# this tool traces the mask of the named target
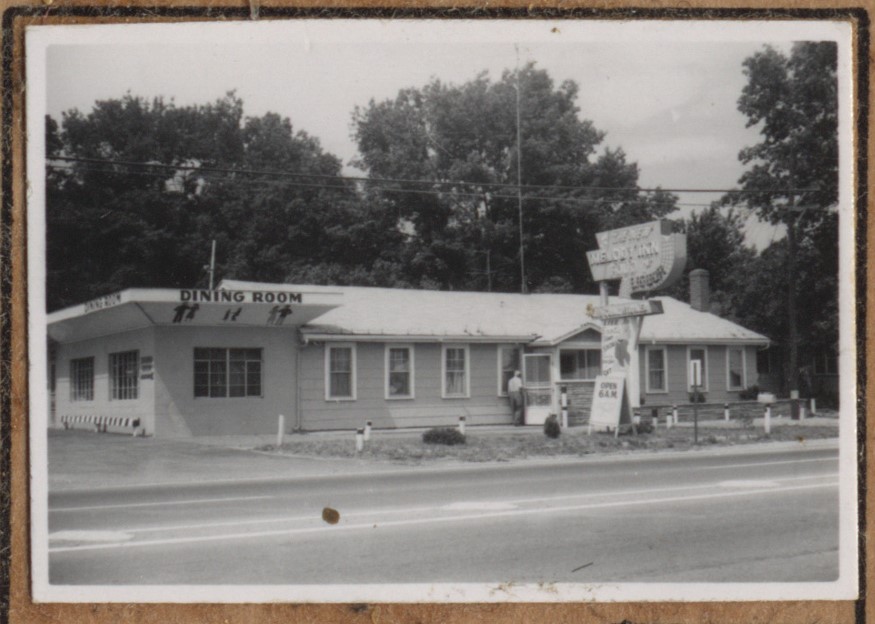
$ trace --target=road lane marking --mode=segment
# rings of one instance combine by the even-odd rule
[[[257,525],[304,521],[319,519],[321,514],[314,506],[314,513],[305,515],[287,516],[253,519],[241,519],[214,522],[146,527],[123,528],[125,531],[133,533],[149,533],[216,528],[227,526]],[[513,508],[524,504],[541,503],[579,499],[676,492],[681,492],[714,488],[714,483],[700,485],[599,492],[595,493],[568,494],[558,496],[527,498],[491,503],[495,505],[509,505]],[[403,508],[385,508],[349,511],[344,511],[344,518],[375,515],[385,513],[396,516],[409,514],[433,512],[442,509],[446,510],[449,506],[442,508],[431,505]],[[840,473],[831,473],[823,475],[814,475],[791,477],[780,479],[784,481],[810,480],[838,477]]]
[[[718,487],[731,488],[775,488],[781,486],[777,481],[759,480],[730,480],[717,483]]]
[[[448,504],[437,509],[452,511],[491,511],[515,509],[517,505],[510,502],[502,502],[476,501],[464,502],[465,501]]]
[[[133,539],[134,535],[131,533],[116,531],[84,530],[66,530],[49,534],[49,541],[73,541],[96,542],[119,542]]]
[[[737,490],[688,496],[679,496],[583,504],[549,508],[522,509],[450,516],[383,521],[378,524],[380,528],[395,527],[525,516],[552,513],[570,512],[630,506],[637,506],[719,499],[743,496],[793,492],[838,486],[838,481],[830,483],[792,486],[776,490],[772,489]],[[355,530],[372,530],[377,527],[371,522],[354,524],[343,524],[302,528],[202,536],[172,538],[119,543],[49,548],[50,553],[157,546],[217,541],[300,535],[314,533],[343,532]]]
[[[206,499],[192,499],[172,501],[162,501],[101,505],[71,507],[49,508],[49,513],[60,512],[90,511],[107,509],[134,508],[160,506],[187,505],[194,504],[232,502],[237,501],[267,499],[277,497],[266,495],[259,495],[257,496],[229,497]]]

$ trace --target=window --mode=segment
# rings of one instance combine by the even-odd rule
[[[260,397],[262,393],[262,348],[194,348],[194,397],[226,398],[249,397]]]
[[[744,349],[736,347],[727,347],[727,390],[741,390],[745,388],[746,384],[746,367]]]
[[[665,348],[652,348],[648,347],[646,350],[646,391],[649,393],[668,391],[667,380],[666,352]]]
[[[356,396],[356,354],[355,345],[327,345],[325,358],[326,400],[354,400]]]
[[[703,347],[689,347],[688,352],[687,381],[688,389],[693,389],[690,383],[691,379],[691,374],[692,366],[688,363],[697,360],[701,363],[701,386],[697,389],[703,391],[708,391],[708,378],[706,365],[707,359],[707,348]]]
[[[498,396],[507,396],[507,389],[508,383],[514,375],[515,371],[521,370],[520,349],[516,347],[498,347],[498,381],[499,385],[498,392]]]
[[[94,397],[94,357],[76,359],[70,360],[70,401],[92,401]]]
[[[409,346],[386,346],[386,399],[413,398],[414,394],[413,359],[413,348]]]
[[[129,351],[110,354],[110,400],[130,400],[138,398],[139,359],[138,351]]]
[[[469,396],[468,379],[468,346],[443,346],[443,398],[465,398]]]
[[[581,349],[577,350],[563,349],[560,352],[560,380],[567,381],[594,380],[596,376],[601,373],[601,349]]]
[[[820,375],[838,375],[838,358],[834,353],[826,352],[822,352],[814,357],[813,365],[815,374]]]

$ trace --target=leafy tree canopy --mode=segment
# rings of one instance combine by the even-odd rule
[[[523,187],[523,240],[528,290],[584,291],[593,287],[584,252],[595,247],[595,232],[664,216],[674,209],[676,197],[664,192],[645,198],[637,192],[638,166],[628,162],[622,149],[606,149],[598,156],[597,150],[605,135],[590,121],[582,119],[577,104],[578,86],[569,80],[556,86],[548,73],[530,63],[517,73],[506,71],[494,82],[485,73],[459,86],[434,80],[423,87],[403,89],[394,99],[371,103],[354,111],[352,133],[361,154],[355,164],[374,178],[398,180],[392,188],[382,184],[377,192],[397,220],[397,227],[406,233],[407,242],[398,252],[413,284],[459,289],[519,290],[521,284],[519,214],[516,185],[518,173]],[[520,161],[517,148],[517,100],[519,105]]]
[[[49,166],[47,184],[47,288],[50,310],[109,292],[133,286],[168,287],[205,286],[211,239],[218,241],[217,274],[263,280],[282,280],[297,262],[347,261],[352,253],[364,254],[356,261],[369,261],[366,247],[356,237],[355,228],[362,228],[363,210],[352,187],[327,177],[341,175],[341,161],[322,150],[318,141],[276,114],[244,118],[242,101],[232,93],[212,104],[181,107],[160,98],[149,100],[132,96],[97,102],[87,115],[75,110],[64,113],[61,124],[47,117],[46,125]],[[369,230],[370,245],[379,245],[381,233]]]

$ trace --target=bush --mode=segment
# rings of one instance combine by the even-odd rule
[[[448,445],[465,444],[466,440],[465,435],[455,428],[446,427],[444,428],[432,428],[423,433],[422,439],[425,444],[441,444]]]
[[[555,414],[551,414],[546,419],[544,423],[544,434],[548,437],[553,439],[558,438],[561,433],[561,428],[558,422],[558,418]]]
[[[750,400],[757,400],[758,395],[760,391],[758,385],[754,385],[739,392],[739,400],[747,401]]]
[[[706,398],[705,394],[699,391],[689,393],[689,403],[706,403]]]

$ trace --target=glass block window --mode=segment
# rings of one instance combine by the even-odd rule
[[[132,400],[138,398],[139,360],[138,351],[128,351],[124,352],[114,353],[109,355],[110,375],[110,400]]]
[[[72,359],[70,362],[70,401],[92,401],[94,398],[94,357],[88,357],[86,358]]]

